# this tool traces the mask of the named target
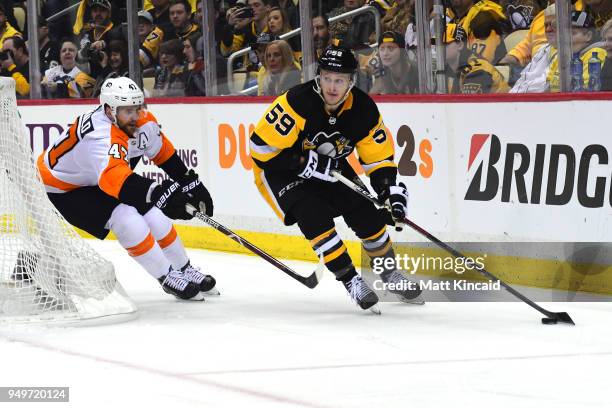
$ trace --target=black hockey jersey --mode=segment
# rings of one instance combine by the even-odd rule
[[[295,158],[304,155],[306,151],[313,149],[318,153],[338,159],[346,158],[356,149],[360,162],[368,176],[385,168],[394,181],[397,172],[396,165],[393,161],[394,143],[383,122],[375,102],[365,93],[357,88],[353,88],[344,103],[334,112],[329,113],[325,110],[323,100],[315,90],[316,85],[314,80],[297,86],[277,98],[266,111],[264,117],[260,120],[250,138],[250,152],[255,165],[254,170],[256,174],[261,171],[290,170],[296,163]]]

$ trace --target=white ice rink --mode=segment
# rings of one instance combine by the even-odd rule
[[[140,309],[134,319],[122,323],[92,326],[60,327],[5,326],[0,329],[0,386],[70,386],[70,406],[87,407],[369,407],[515,407],[553,408],[611,407],[610,378],[612,371],[612,305],[608,303],[557,303],[544,305],[553,310],[569,312],[578,326],[543,326],[538,313],[522,303],[430,303],[424,306],[381,304],[382,316],[362,312],[352,305],[342,286],[329,273],[315,290],[307,289],[258,258],[190,249],[193,262],[206,268],[217,278],[222,295],[203,302],[180,302],[162,292],[158,284],[132,261],[116,242],[93,243],[103,256],[114,261],[120,281]],[[313,263],[287,262],[304,274],[314,269]],[[43,405],[22,403],[19,407]]]

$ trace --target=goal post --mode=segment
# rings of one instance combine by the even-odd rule
[[[0,322],[61,321],[72,321],[132,313],[136,308],[117,281],[112,263],[101,257],[73,228],[59,213],[48,199],[36,166],[27,131],[20,118],[16,103],[14,79],[0,77]]]

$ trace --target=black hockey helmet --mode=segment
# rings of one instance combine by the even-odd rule
[[[357,61],[352,51],[346,47],[330,45],[326,48],[318,59],[318,63],[317,74],[315,78],[315,85],[314,89],[325,103],[325,98],[322,92],[320,78],[321,70],[350,74],[349,87],[339,103],[344,102],[357,82]]]
[[[318,71],[323,70],[336,72],[353,74],[357,69],[357,61],[352,51],[345,47],[332,45],[326,48],[318,59]]]

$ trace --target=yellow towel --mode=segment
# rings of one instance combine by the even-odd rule
[[[75,35],[79,35],[83,27],[83,22],[85,17],[85,13],[87,8],[87,0],[81,0],[81,1],[78,8],[75,22],[73,26],[73,32]]]

